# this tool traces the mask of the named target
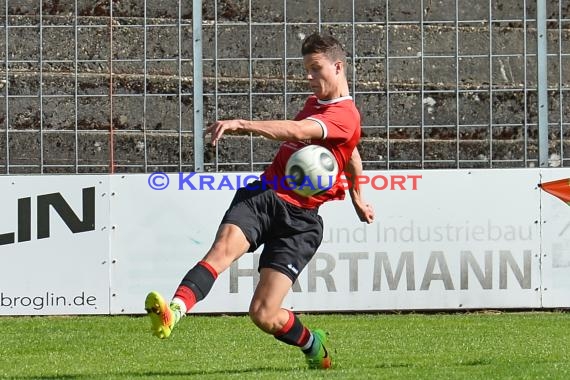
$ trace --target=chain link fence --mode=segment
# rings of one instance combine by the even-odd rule
[[[562,0],[355,0],[351,1],[331,0],[234,0],[202,1],[199,15],[191,1],[99,0],[0,0],[0,169],[4,174],[178,171],[260,171],[270,162],[279,143],[256,136],[228,136],[214,149],[201,129],[218,118],[281,119],[294,117],[309,92],[304,76],[300,46],[303,37],[315,31],[332,34],[344,44],[349,54],[349,77],[352,94],[362,114],[362,140],[359,146],[365,169],[503,168],[543,166],[561,167],[570,165],[570,3]],[[201,17],[200,28],[194,29],[196,15]],[[193,59],[197,50],[203,59]]]

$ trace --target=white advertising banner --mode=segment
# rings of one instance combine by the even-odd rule
[[[111,234],[112,276],[111,313],[144,313],[144,299],[149,290],[157,290],[169,297],[173,294],[181,279],[194,264],[200,260],[210,246],[222,216],[233,196],[233,190],[200,190],[200,183],[192,178],[198,187],[194,190],[184,184],[183,190],[178,190],[179,174],[160,175],[151,176],[146,174],[123,176],[112,176],[111,183],[114,195],[111,202],[113,230]],[[215,288],[208,311],[232,310],[241,309],[247,296],[241,294],[228,297],[224,283],[227,277],[223,274]],[[156,188],[160,184],[169,184],[162,190],[154,190],[148,185],[154,183]],[[239,296],[241,300],[232,305],[232,300]]]
[[[301,274],[286,301],[286,306],[299,311],[500,308],[535,308],[541,306],[540,277],[540,211],[539,170],[473,170],[378,172],[366,172],[369,183],[363,185],[365,197],[376,209],[377,219],[371,226],[359,222],[349,200],[331,202],[321,208],[325,229],[323,242],[315,258]],[[149,290],[157,290],[170,297],[183,276],[205,253],[212,243],[216,230],[237,186],[247,181],[245,173],[180,175],[175,173],[167,176],[133,175],[112,178],[112,238],[112,313],[143,313],[144,297]],[[257,280],[258,251],[243,257],[219,277],[207,299],[197,305],[194,312],[246,312]],[[155,191],[152,187],[166,187]]]
[[[364,197],[376,209],[376,220],[369,225],[359,222],[349,199],[327,203],[320,210],[325,225],[323,241],[315,257],[301,274],[285,301],[285,307],[298,311],[345,311],[570,307],[570,207],[559,199],[539,189],[538,183],[570,177],[570,169],[489,170],[368,171],[362,179]],[[221,219],[237,188],[257,178],[259,174],[243,173],[151,173],[127,175],[0,176],[0,315],[107,314],[144,314],[144,298],[149,291],[156,290],[170,298],[187,271],[199,261],[210,247]],[[246,313],[258,276],[259,250],[245,255],[218,278],[208,297],[192,310],[198,313]]]
[[[107,229],[109,223],[108,176],[45,176],[0,176],[1,193],[0,206],[0,315],[109,314],[109,237]]]
[[[354,307],[365,310],[388,309],[440,309],[540,307],[540,261],[538,256],[540,245],[538,200],[538,172],[527,170],[473,170],[394,172],[371,172],[369,176],[384,176],[391,183],[405,180],[405,188],[396,186],[383,190],[365,189],[365,197],[374,205],[377,215],[375,224],[367,225],[357,223],[349,202],[327,205],[322,214],[328,223],[320,255],[329,258],[331,287],[318,278],[317,289],[320,294],[308,302],[306,298],[296,299],[298,308],[305,309],[315,304],[324,309],[334,300],[335,308],[349,311]],[[412,176],[417,176],[414,190]]]
[[[551,194],[544,191],[541,194],[542,234],[541,262],[542,274],[542,301],[543,307],[570,307],[570,206]],[[551,169],[542,171],[541,183],[570,178],[570,169]]]

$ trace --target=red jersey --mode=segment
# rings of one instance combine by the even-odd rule
[[[342,184],[338,179],[342,173],[360,139],[360,115],[350,95],[328,101],[319,100],[316,96],[312,95],[307,100],[303,109],[296,115],[295,120],[301,120],[308,119],[317,122],[323,130],[323,139],[296,141],[285,141],[280,147],[272,163],[264,172],[261,177],[277,194],[282,199],[297,206],[305,208],[315,208],[330,200],[341,200],[345,198],[345,191]],[[331,151],[335,157],[338,164],[338,175],[335,184],[325,192],[309,197],[304,197],[285,187],[273,185],[285,177],[285,167],[290,156],[296,151],[309,144],[321,145]]]

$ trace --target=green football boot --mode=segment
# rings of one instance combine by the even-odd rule
[[[309,368],[314,369],[326,369],[331,368],[332,364],[332,360],[330,355],[324,345],[327,339],[327,334],[323,330],[317,329],[312,331],[313,336],[315,340],[313,347],[312,352],[306,354],[306,360]]]

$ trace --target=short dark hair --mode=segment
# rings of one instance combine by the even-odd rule
[[[308,54],[321,53],[326,55],[330,60],[340,60],[344,63],[346,63],[346,52],[343,47],[337,39],[330,35],[322,35],[318,33],[313,33],[304,39],[301,50],[303,56]]]

